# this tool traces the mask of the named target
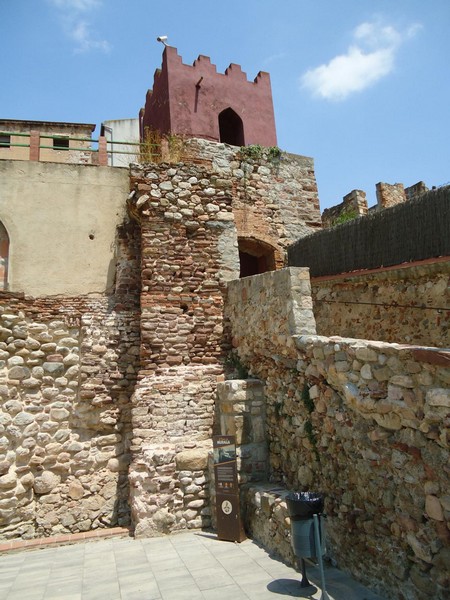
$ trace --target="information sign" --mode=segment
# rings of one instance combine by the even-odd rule
[[[218,535],[219,539],[242,542],[245,538],[240,516],[239,488],[238,486],[236,456],[236,448],[234,436],[214,436],[213,441],[216,496],[216,510]]]

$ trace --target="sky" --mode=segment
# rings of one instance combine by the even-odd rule
[[[3,44],[1,56],[0,118],[95,123],[98,131],[101,121],[137,117],[147,90],[152,87],[154,70],[161,65],[162,46],[155,38],[167,34],[169,44],[176,47],[185,64],[191,64],[200,54],[208,56],[222,73],[230,63],[239,63],[252,81],[260,70],[270,72],[279,147],[287,152],[314,157],[321,209],[340,203],[353,188],[366,191],[369,205],[376,204],[375,187],[377,182],[413,184],[422,180],[431,188],[450,183],[450,0],[0,0],[0,18]]]

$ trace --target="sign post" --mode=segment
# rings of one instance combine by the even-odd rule
[[[217,530],[219,539],[240,542],[244,540],[245,536],[242,525],[240,514],[239,489],[237,475],[236,453],[235,436],[213,436],[214,461],[216,499]]]

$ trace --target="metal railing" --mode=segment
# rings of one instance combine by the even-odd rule
[[[135,156],[137,160],[144,153],[148,153],[156,155],[160,154],[160,144],[154,143],[110,140],[103,136],[98,138],[67,136],[59,134],[51,134],[36,132],[26,132],[0,131],[0,149],[21,148],[30,148],[30,160],[40,160],[39,155],[39,150],[52,150],[56,152],[72,151],[75,152],[89,152],[97,156],[96,163],[102,165],[108,164],[107,155],[126,155]],[[52,145],[41,143],[41,140],[63,140],[69,142],[69,146],[58,146],[57,143]],[[71,141],[80,142],[89,142],[91,146],[70,146]],[[17,137],[30,139],[28,143],[22,143],[12,140]],[[32,148],[34,148],[35,154],[38,158],[31,157]],[[9,141],[1,141],[8,136]],[[0,154],[0,158],[5,158],[6,156]],[[128,147],[122,149],[120,146]]]

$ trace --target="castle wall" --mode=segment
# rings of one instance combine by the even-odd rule
[[[136,233],[131,225],[119,229],[117,249],[117,276],[114,294],[90,296],[49,296],[37,298],[16,294],[0,293],[0,536],[4,539],[19,537],[25,539],[129,524],[128,481],[131,435],[131,396],[137,376],[139,360],[138,252]]]
[[[49,163],[1,160],[0,165],[0,219],[6,228],[10,239],[8,273],[8,290],[15,292],[24,292],[33,296],[61,294],[72,295],[82,295],[94,292],[102,293],[112,288],[114,276],[114,251],[116,230],[125,218],[125,199],[129,188],[127,170],[81,165],[64,165]]]
[[[143,117],[143,126],[158,130],[162,133],[172,133],[192,137],[200,137],[220,142],[218,115],[224,110],[231,107],[243,121],[244,131],[244,145],[259,144],[269,147],[277,144],[269,73],[259,72],[253,83],[249,81],[239,65],[231,64],[224,74],[217,73],[216,68],[207,56],[199,56],[192,66],[184,64],[175,47],[166,47],[163,54],[162,68],[155,73],[153,90],[147,96]]]
[[[446,259],[371,272],[362,272],[331,277],[315,278],[311,282],[315,316],[317,325],[317,334],[326,336],[337,335],[349,337],[442,347],[450,347],[450,333],[449,329],[450,309],[449,279],[450,271],[450,261]]]
[[[343,202],[339,204],[324,210],[322,217],[322,225],[326,228],[339,224],[360,216],[365,216],[368,211],[367,201],[365,192],[361,190],[353,190],[343,198]]]
[[[449,385],[449,352],[435,348],[302,334],[302,328],[314,328],[304,270],[291,269],[230,282],[225,313],[230,320],[233,342],[242,361],[265,385],[267,439],[272,483],[264,486],[252,483],[245,493],[245,514],[250,532],[270,549],[279,552],[288,560],[293,560],[290,544],[289,519],[282,489],[319,491],[325,494],[325,510],[327,514],[328,552],[341,568],[390,597],[418,600],[427,596],[443,600],[448,594],[448,551],[450,543],[448,528],[450,519],[448,459],[449,451],[447,424],[450,404]],[[301,286],[295,285],[299,277],[305,283]]]
[[[140,224],[142,242],[141,339],[141,367],[132,405],[133,438],[131,447],[132,461],[130,468],[130,501],[136,535],[158,535],[181,529],[204,526],[210,523],[208,459],[213,428],[216,381],[223,373],[223,354],[227,347],[223,324],[223,299],[226,281],[239,275],[236,230],[231,205],[231,196],[205,167],[180,164],[169,167],[163,164],[133,168],[130,210]]]
[[[233,212],[239,238],[261,240],[274,248],[277,268],[284,266],[287,247],[299,239],[321,228],[320,210],[313,158],[285,153],[272,157],[267,151],[255,152],[237,149],[228,145],[215,143],[199,139],[191,139],[184,144],[182,156],[183,160],[207,166],[215,176],[217,183],[233,196]]]

